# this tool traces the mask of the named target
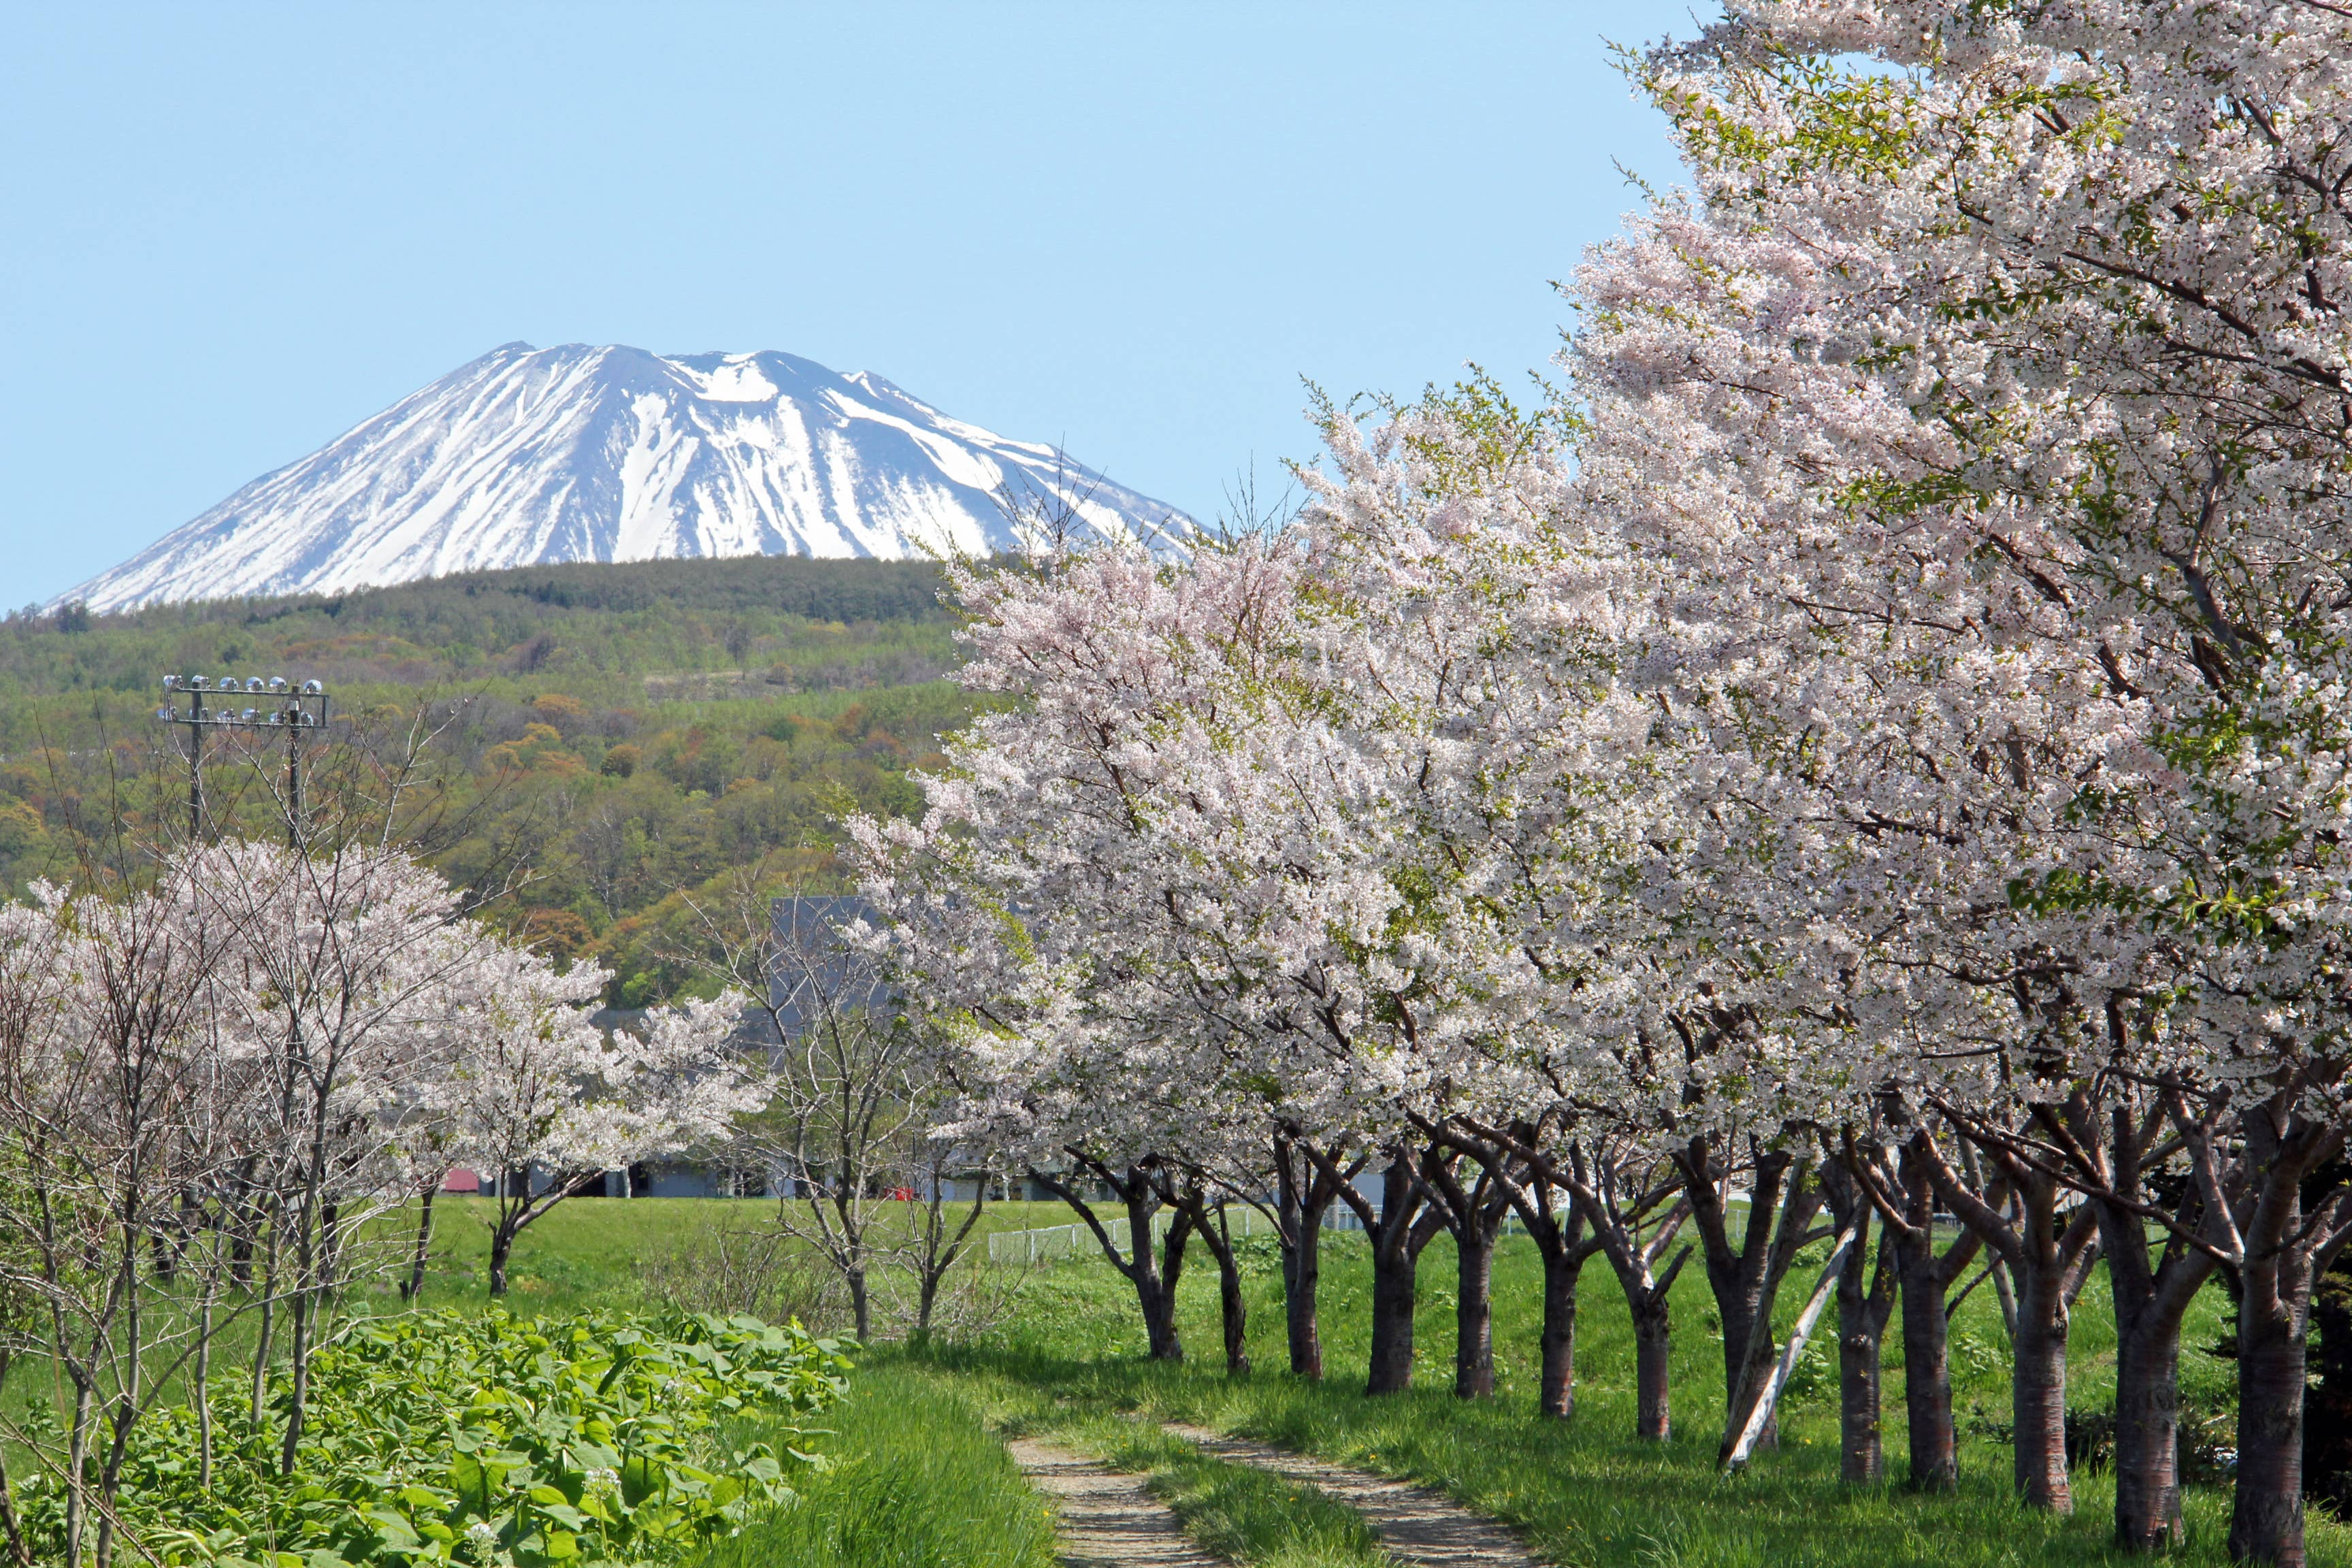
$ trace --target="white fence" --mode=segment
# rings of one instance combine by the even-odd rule
[[[1069,1258],[1097,1256],[1099,1246],[1088,1226],[1081,1223],[992,1234],[987,1237],[990,1262],[1030,1265]],[[1236,1237],[1273,1233],[1273,1226],[1253,1206],[1234,1204],[1226,1209],[1231,1234]],[[1131,1222],[1119,1217],[1105,1222],[1105,1228],[1114,1244],[1124,1251],[1131,1246]],[[1164,1237],[1173,1215],[1162,1209],[1152,1219],[1153,1239]]]
[[[995,1233],[987,1237],[990,1262],[1030,1265],[1098,1254],[1098,1244],[1085,1224],[1067,1225]],[[1235,1204],[1226,1209],[1231,1234],[1236,1237],[1275,1234],[1273,1225],[1255,1206]],[[1334,1203],[1326,1212],[1320,1228],[1326,1232],[1361,1232],[1366,1228],[1360,1217],[1348,1205]],[[1115,1245],[1124,1251],[1130,1246],[1131,1226],[1126,1218],[1105,1221],[1105,1227]],[[1515,1211],[1505,1215],[1498,1235],[1502,1237],[1525,1236],[1525,1226]],[[1163,1209],[1153,1217],[1154,1239],[1163,1237],[1172,1215]]]
[[[1362,1219],[1351,1206],[1335,1202],[1325,1213],[1320,1227],[1324,1232],[1343,1231],[1363,1232],[1368,1228]],[[1516,1210],[1506,1212],[1497,1233],[1498,1237],[1525,1236],[1526,1229]],[[1375,1215],[1382,1212],[1376,1208]]]

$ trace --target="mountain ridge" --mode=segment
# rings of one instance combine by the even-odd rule
[[[1040,444],[1013,440],[951,416],[871,371],[842,374],[782,351],[665,356],[622,345],[562,344],[541,350],[518,341],[494,349],[394,404],[306,457],[263,475],[140,553],[51,600],[108,613],[163,602],[342,591],[467,572],[572,562],[786,554],[889,560],[938,552],[987,553],[1016,545],[1002,495],[1069,510],[1099,531],[1140,535],[1184,529],[1189,520]]]

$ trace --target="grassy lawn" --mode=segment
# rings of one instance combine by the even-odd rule
[[[1443,1237],[1423,1257],[1415,1389],[1378,1402],[1361,1396],[1370,1281],[1360,1237],[1328,1237],[1321,1305],[1328,1381],[1318,1386],[1285,1373],[1277,1259],[1269,1239],[1244,1241],[1255,1374],[1230,1380],[1223,1372],[1213,1268],[1201,1258],[1184,1277],[1179,1321],[1193,1362],[1179,1367],[1145,1363],[1140,1323],[1128,1285],[1093,1256],[1027,1271],[996,1321],[920,1347],[881,1345],[866,1351],[822,1446],[835,1468],[808,1482],[800,1509],[726,1545],[710,1568],[1043,1567],[1053,1560],[1049,1517],[1003,1452],[1002,1435],[1039,1434],[1144,1473],[1202,1540],[1234,1561],[1276,1568],[1360,1568],[1379,1559],[1359,1520],[1321,1495],[1208,1458],[1136,1417],[1181,1418],[1440,1487],[1475,1509],[1516,1524],[1552,1561],[1578,1564],[1931,1564],[1940,1568],[2126,1561],[2107,1549],[2112,1481],[2104,1472],[2076,1472],[2077,1514],[2063,1521],[2024,1511],[2009,1498],[2009,1451],[1992,1429],[2009,1418],[2003,1328],[1990,1289],[1970,1296],[1955,1318],[1952,1363],[1963,1442],[1960,1495],[1923,1500],[1893,1487],[1855,1492],[1837,1483],[1834,1355],[1827,1324],[1783,1404],[1782,1446],[1734,1481],[1714,1473],[1722,1407],[1720,1348],[1704,1279],[1687,1269],[1675,1299],[1675,1439],[1662,1447],[1633,1443],[1632,1337],[1622,1298],[1603,1266],[1588,1268],[1580,1293],[1576,1415],[1565,1424],[1533,1417],[1540,1262],[1527,1241],[1506,1240],[1495,1267],[1499,1398],[1469,1405],[1450,1397],[1454,1259]],[[509,1308],[521,1313],[655,1305],[649,1279],[723,1227],[770,1224],[772,1206],[760,1200],[587,1199],[564,1203],[525,1234],[514,1255]],[[488,1202],[448,1197],[439,1202],[426,1306],[485,1306]],[[2109,1400],[2114,1344],[2103,1275],[2086,1291],[2074,1317],[2070,1404],[2096,1410]],[[2222,1338],[2223,1296],[2209,1289],[2185,1333],[2184,1390],[2189,1408],[2227,1409],[2231,1367],[2203,1350]],[[2190,1489],[2186,1563],[2221,1563],[2229,1496],[2220,1487]],[[2352,1568],[2352,1530],[2314,1513],[2311,1562]],[[1885,1414],[1890,1466],[1902,1469],[1901,1357],[1890,1338]],[[992,1206],[989,1230],[1067,1224],[1057,1204]],[[388,1279],[365,1279],[345,1295],[347,1312],[400,1311]],[[407,1223],[386,1215],[387,1239]]]
[[[1466,1405],[1451,1398],[1452,1257],[1443,1237],[1424,1255],[1415,1390],[1375,1402],[1361,1396],[1370,1279],[1358,1237],[1338,1239],[1325,1265],[1322,1321],[1329,1380],[1319,1387],[1283,1374],[1278,1275],[1270,1247],[1255,1247],[1251,1352],[1259,1373],[1228,1380],[1219,1363],[1213,1273],[1187,1274],[1181,1324],[1197,1364],[1174,1369],[1143,1363],[1141,1330],[1123,1281],[1100,1266],[1066,1266],[1031,1279],[1017,1313],[972,1342],[932,1348],[926,1359],[1002,1401],[1042,1394],[1066,1410],[1120,1411],[1186,1419],[1439,1486],[1475,1508],[1523,1527],[1540,1552],[1563,1563],[1665,1565],[1776,1563],[1985,1565],[2126,1561],[2108,1549],[2112,1486],[2105,1472],[2076,1474],[2077,1515],[2065,1521],[2023,1510],[2009,1497],[2009,1450],[1985,1429],[2008,1418],[2004,1342],[1998,1306],[1987,1291],[1970,1297],[1955,1320],[1953,1367],[1964,1437],[1962,1492],[1954,1499],[1917,1500],[1893,1487],[1857,1492],[1838,1484],[1834,1364],[1825,1355],[1807,1367],[1784,1409],[1782,1447],[1735,1481],[1714,1473],[1723,1405],[1719,1344],[1704,1281],[1688,1270],[1675,1298],[1675,1440],[1660,1447],[1631,1442],[1633,1397],[1631,1328],[1613,1282],[1600,1266],[1587,1271],[1580,1300],[1578,1412],[1567,1424],[1532,1418],[1539,1261],[1526,1242],[1507,1243],[1496,1266],[1496,1340],[1503,1393],[1495,1402]],[[2102,1279],[2086,1291],[2074,1318],[2072,1404],[2095,1408],[2105,1403],[2112,1380],[2113,1337]],[[2177,1561],[2223,1563],[2228,1491],[2198,1487],[2187,1502],[2191,1543]],[[2223,1394],[2231,1368],[2193,1347],[2183,1369],[2189,1401]],[[2315,1515],[2309,1539],[2313,1563],[2352,1563],[2352,1531]],[[1899,1474],[1902,1455],[1900,1349],[1890,1343],[1885,1414],[1889,1458]],[[2186,1343],[2199,1348],[2220,1339],[2223,1298],[2209,1291],[2192,1315]]]
[[[1991,1431],[2008,1419],[2006,1343],[1990,1290],[1972,1294],[1955,1319],[1951,1363],[1963,1436],[1963,1489],[1956,1499],[1916,1500],[1895,1487],[1855,1493],[1837,1483],[1834,1353],[1822,1333],[1784,1405],[1782,1447],[1733,1482],[1714,1473],[1722,1408],[1720,1349],[1704,1279],[1687,1269],[1675,1299],[1675,1440],[1660,1447],[1633,1443],[1632,1335],[1620,1294],[1602,1266],[1589,1268],[1580,1290],[1576,1416],[1563,1425],[1533,1419],[1540,1263],[1526,1241],[1506,1241],[1496,1266],[1497,1400],[1468,1406],[1451,1398],[1452,1252],[1442,1237],[1423,1258],[1415,1390],[1376,1402],[1360,1394],[1369,1330],[1370,1277],[1360,1237],[1329,1237],[1321,1306],[1328,1380],[1318,1387],[1285,1374],[1277,1260],[1269,1241],[1244,1243],[1250,1275],[1252,1378],[1229,1381],[1221,1370],[1213,1271],[1202,1258],[1185,1276],[1180,1319],[1193,1364],[1150,1365],[1129,1287],[1098,1260],[1035,1268],[1022,1283],[1010,1313],[979,1333],[918,1352],[879,1346],[864,1358],[841,1441],[870,1470],[899,1434],[912,1437],[894,1490],[868,1479],[828,1495],[911,1532],[915,1496],[935,1484],[949,1512],[980,1470],[934,1470],[953,1452],[994,1453],[987,1430],[1040,1432],[1153,1473],[1156,1486],[1225,1554],[1248,1563],[1355,1563],[1364,1544],[1319,1497],[1289,1497],[1283,1483],[1221,1465],[1116,1415],[1178,1416],[1434,1485],[1525,1530],[1540,1552],[1564,1563],[1660,1565],[1774,1563],[1950,1565],[2124,1562],[2106,1547],[2112,1483],[2104,1472],[2076,1473],[2077,1514],[2061,1521],[2019,1509],[2009,1497],[2009,1451]],[[644,1199],[567,1202],[525,1234],[515,1253],[513,1305],[521,1311],[644,1301],[644,1267],[710,1226],[764,1221],[763,1203]],[[443,1199],[428,1303],[482,1300],[488,1203]],[[2111,1392],[2114,1338],[2101,1276],[2075,1310],[2070,1403],[2102,1407]],[[2222,1338],[2223,1297],[2209,1289],[2190,1316],[2182,1378],[2189,1407],[2227,1408],[2231,1368],[2201,1350]],[[2222,1563],[2227,1489],[2190,1489],[2189,1563]],[[738,1542],[743,1563],[930,1562],[914,1546],[867,1558],[819,1556],[794,1536]],[[2314,1563],[2352,1565],[2352,1531],[2315,1514],[2309,1541]],[[1891,1336],[1885,1415],[1890,1465],[1901,1471],[1901,1356]],[[1003,1205],[989,1215],[991,1230],[1068,1223],[1057,1205]],[[902,1428],[872,1413],[896,1405],[923,1415]]]
[[[560,1204],[527,1228],[516,1242],[509,1263],[509,1310],[521,1313],[649,1305],[648,1282],[664,1266],[723,1227],[757,1228],[772,1224],[776,1206],[771,1199],[649,1198],[573,1198]],[[436,1200],[430,1265],[422,1301],[426,1306],[460,1308],[487,1301],[488,1255],[496,1205],[485,1197],[444,1195]],[[1069,1212],[1060,1204],[994,1203],[983,1213],[979,1234],[1068,1223]],[[368,1255],[387,1264],[405,1257],[415,1221],[413,1208],[383,1215],[371,1234]],[[387,1267],[385,1271],[361,1279],[348,1303],[363,1310],[399,1310],[394,1278],[406,1270]]]
[[[800,1505],[712,1551],[706,1568],[1050,1568],[1055,1560],[1052,1514],[952,1383],[897,1361],[860,1368],[850,1397],[826,1418],[832,1430],[821,1446],[829,1468],[802,1485]]]

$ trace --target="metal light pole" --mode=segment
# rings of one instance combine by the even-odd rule
[[[287,742],[288,838],[290,847],[300,847],[302,813],[300,754],[303,744],[326,733],[330,700],[321,683],[314,679],[297,686],[283,678],[172,676],[163,678],[166,700],[154,715],[160,722],[187,726],[189,840],[192,844],[202,837],[204,810],[201,767],[206,730],[221,729],[264,732],[284,731]]]

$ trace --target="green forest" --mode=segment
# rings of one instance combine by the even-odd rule
[[[27,610],[0,619],[0,874],[16,895],[39,879],[67,882],[104,859],[185,832],[185,732],[156,721],[166,674],[320,679],[337,717],[310,760],[314,795],[381,790],[395,763],[408,766],[398,829],[494,918],[565,958],[589,958],[614,969],[614,1004],[636,1006],[688,986],[667,940],[697,892],[740,874],[818,891],[836,888],[835,819],[845,811],[906,812],[919,802],[908,771],[938,760],[938,737],[965,721],[972,705],[947,676],[960,659],[932,563],[767,557],[537,567],[469,574],[352,594],[169,605],[117,616]],[[205,768],[205,828],[268,832],[279,751],[215,742]]]

